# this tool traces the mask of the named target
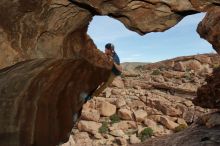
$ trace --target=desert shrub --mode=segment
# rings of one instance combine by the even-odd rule
[[[107,121],[103,121],[105,122],[102,122],[102,125],[99,129],[99,133],[104,134],[108,132],[108,125]]]
[[[192,69],[187,67],[186,70],[186,72],[190,72],[191,70]]]
[[[185,79],[190,80],[191,80],[191,74],[188,72],[186,72],[184,76]]]
[[[112,124],[120,122],[121,119],[120,118],[117,114],[115,114],[111,116],[110,115],[110,119]]]
[[[188,126],[184,124],[181,124],[174,129],[175,132],[179,132],[187,128]]]
[[[161,71],[164,71],[168,69],[168,67],[164,65],[160,65],[162,66],[159,66],[159,70]]]
[[[149,138],[153,135],[153,130],[150,128],[144,128],[146,129],[142,130],[138,136],[139,138],[142,142]]]
[[[158,69],[154,70],[153,71],[151,74],[152,75],[160,75],[161,73],[162,72]]]
[[[215,69],[219,67],[220,67],[220,65],[216,63],[214,64],[213,65],[213,69]]]

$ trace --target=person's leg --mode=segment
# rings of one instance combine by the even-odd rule
[[[105,83],[101,85],[91,96],[91,97],[96,96],[97,96],[107,88],[113,81],[116,76],[115,74],[111,73],[111,74],[108,80],[106,81],[108,82],[103,82]]]

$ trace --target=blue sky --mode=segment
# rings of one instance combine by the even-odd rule
[[[214,52],[211,45],[207,41],[200,38],[196,31],[197,25],[202,19],[206,14],[196,14],[186,17],[174,27],[164,32],[150,33],[142,36],[125,28],[125,26],[119,21],[106,16],[95,16],[89,27],[88,33],[92,38],[97,46],[100,50],[104,51],[104,47],[106,43],[110,42],[114,44],[116,51],[120,58],[121,62],[154,62],[172,58],[180,56],[184,56],[198,54]]]

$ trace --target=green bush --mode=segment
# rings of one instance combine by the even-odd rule
[[[187,128],[188,126],[184,124],[181,124],[174,129],[175,132],[179,132]]]
[[[191,70],[191,68],[186,68],[186,72],[190,72]]]
[[[184,76],[186,78],[184,79],[191,80],[191,76],[189,72],[186,72]]]
[[[159,65],[159,70],[162,71],[164,71],[168,69],[168,67],[163,65],[161,65],[160,67]]]
[[[215,69],[219,67],[220,67],[220,65],[216,63],[217,64],[213,64],[213,69]]]
[[[141,131],[141,132],[138,136],[139,138],[142,142],[149,138],[153,135],[153,130],[150,128],[145,128],[145,129]]]
[[[113,114],[115,115],[110,116],[111,124],[117,123],[120,122],[121,119],[120,118],[117,114]]]
[[[162,72],[158,69],[154,70],[153,71],[151,74],[152,75],[160,75],[161,73]]]
[[[105,120],[105,122],[103,122],[101,127],[99,129],[99,133],[104,134],[108,132],[108,124]]]

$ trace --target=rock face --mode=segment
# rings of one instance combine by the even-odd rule
[[[0,119],[0,138],[1,136],[0,144],[9,146],[22,145],[54,146],[58,143],[67,141],[72,128],[77,119],[84,101],[85,96],[98,86],[102,81],[107,79],[110,71],[105,69],[93,66],[88,62],[82,59],[36,59],[29,61],[21,62],[11,67],[0,70],[0,98],[1,102],[0,111],[1,118]],[[93,76],[96,72],[100,74],[97,78]]]
[[[194,8],[202,11],[206,11],[210,8],[212,8],[212,7],[217,5],[217,7],[220,3],[220,1],[216,0],[191,0],[191,2]]]
[[[166,1],[162,0],[113,0],[109,1],[103,0],[58,0],[1,0],[0,5],[0,70],[0,93],[1,102],[0,106],[1,112],[0,119],[0,140],[0,145],[24,145],[28,146],[32,144],[36,146],[53,145],[58,145],[61,141],[65,141],[73,125],[72,118],[76,119],[73,113],[78,113],[81,108],[82,103],[77,100],[80,96],[85,96],[84,91],[91,91],[107,78],[109,72],[113,65],[103,53],[99,51],[93,42],[87,34],[88,26],[94,15],[107,15],[119,20],[129,29],[135,31],[141,35],[153,31],[163,31],[168,29],[176,24],[185,16],[199,12],[208,12],[206,18],[200,24],[198,30],[202,37],[206,39],[211,43],[218,53],[220,48],[219,41],[219,6],[220,2],[217,0],[183,0],[179,1],[173,0]],[[121,88],[134,86],[136,89],[149,88],[162,89],[176,95],[186,93],[191,96],[195,96],[196,86],[192,86],[188,83],[180,85],[180,83],[168,84],[163,84],[173,73],[167,73],[167,79],[162,76],[157,78],[151,77],[147,74],[141,79],[150,79],[154,81],[147,85],[144,81],[139,82],[128,80],[123,84],[116,83],[116,86],[121,86]],[[130,99],[134,100],[134,104],[128,103],[133,109],[144,108],[145,102],[150,102],[140,89],[140,94],[133,93],[129,94]],[[192,119],[190,110],[181,104],[171,106],[175,106],[182,111],[182,115],[187,121]],[[178,73],[186,70],[191,63],[180,65],[174,63],[177,69],[174,75],[180,78],[184,74]],[[193,67],[198,71],[209,73],[209,67],[201,68],[197,61],[193,61]],[[119,107],[130,111],[129,116],[132,120],[132,112],[126,107]],[[154,91],[148,95],[155,97],[158,93]],[[154,110],[150,112],[160,113],[161,111]],[[194,78],[196,82],[200,85],[198,78]],[[165,112],[168,106],[163,106],[163,108]],[[186,100],[184,104],[191,105]],[[61,115],[61,109],[66,112]],[[49,104],[52,98],[54,102]],[[157,102],[153,102],[151,108]],[[129,74],[134,77],[138,75]],[[160,98],[164,98],[162,94]]]
[[[1,50],[0,59],[0,68],[8,66],[20,61],[36,58],[84,58],[91,62],[94,64],[104,67],[111,66],[103,62],[105,57],[96,47],[90,39],[88,35],[86,34],[88,25],[92,18],[92,14],[87,10],[74,5],[68,0],[63,0],[59,1],[55,0],[50,1],[46,0],[37,0],[31,1],[27,0],[9,1],[3,0],[0,4],[0,52]]]
[[[202,86],[202,87],[198,89],[197,94],[198,95],[196,99],[194,101],[195,104],[201,106],[201,107],[212,108],[220,108],[220,76],[220,68],[216,68],[213,73],[214,74],[207,79],[207,84]]]
[[[220,18],[220,8],[218,7],[214,7],[210,9],[209,10],[206,16],[203,20],[199,25],[197,30],[201,37],[207,40],[212,44],[213,44],[213,48],[220,54],[220,26],[219,28],[220,24],[219,20]]]
[[[105,65],[97,61],[104,57],[98,51],[93,43],[91,45],[86,34],[89,23],[94,15],[107,15],[119,20],[128,28],[141,34],[154,31],[163,31],[173,26],[181,20],[184,16],[202,11],[206,11],[205,7],[214,7],[213,5],[220,3],[213,0],[207,1],[190,0],[178,1],[164,1],[160,0],[156,1],[148,0],[141,1],[129,0],[119,0],[107,1],[101,0],[97,2],[96,0],[89,1],[85,0],[78,0],[74,1],[62,0],[59,1],[55,0],[50,1],[46,0],[32,1],[26,0],[10,1],[2,0],[0,7],[0,19],[4,21],[0,21],[0,50],[1,48],[0,65],[1,68],[12,65],[17,62],[34,58],[45,58],[82,57],[89,60],[94,64],[102,65],[104,67]],[[214,10],[210,10],[206,18],[207,20],[212,19],[218,20],[218,6]],[[213,22],[213,24],[208,24],[201,28],[205,33],[208,27],[213,28],[214,32],[219,32],[217,24]],[[217,47],[216,42],[210,41],[213,45]],[[90,45],[89,50],[85,49]]]
[[[202,119],[197,120],[197,122],[193,124],[187,129],[181,132],[179,132],[169,136],[165,136],[151,139],[141,144],[132,145],[135,146],[160,146],[169,145],[174,146],[172,145],[185,146],[194,146],[207,145],[216,146],[220,145],[220,140],[219,142],[220,134],[220,124],[219,120],[220,116],[220,113],[216,113],[212,114],[209,114],[202,117],[200,118]]]
[[[189,14],[192,14],[197,12],[193,7],[189,0],[178,1],[178,3],[174,0],[165,1],[161,0],[156,1],[150,0],[143,0],[139,1],[133,0],[114,0],[110,1],[100,0],[99,1],[95,0],[89,0],[91,1],[83,0],[75,0],[78,2],[73,2],[79,4],[83,4],[90,7],[91,8],[99,15],[109,15],[109,16],[119,20],[120,21],[129,29],[137,32],[140,34],[145,34],[146,32],[159,31],[163,31],[173,26],[177,23],[185,16]]]
[[[218,127],[208,128],[203,125],[194,125],[189,128],[181,132],[174,134],[170,136],[166,136],[159,138],[152,139],[147,141],[142,144],[131,145],[134,146],[164,146],[164,145],[168,146],[172,146],[176,145],[181,146],[198,146],[202,145],[219,146],[220,144],[219,140],[220,136],[220,129],[218,125]]]

